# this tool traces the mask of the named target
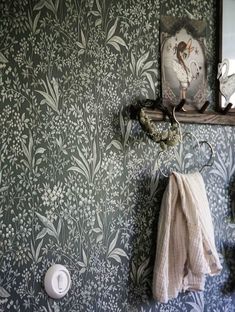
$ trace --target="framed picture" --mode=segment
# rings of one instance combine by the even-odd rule
[[[162,97],[165,104],[176,105],[183,99],[185,99],[187,105],[183,106],[188,110],[193,110],[202,106],[207,99],[207,68],[205,51],[206,33],[206,22],[204,21],[191,20],[187,18],[178,18],[166,16],[162,16],[160,21],[161,51],[161,69],[162,91]]]

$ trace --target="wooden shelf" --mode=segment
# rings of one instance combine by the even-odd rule
[[[235,114],[230,114],[228,113],[225,115],[213,112],[204,112],[203,114],[198,112],[199,111],[189,111],[185,112],[176,112],[175,115],[177,120],[182,123],[201,124],[223,125],[226,125],[235,126]],[[144,108],[145,113],[146,113],[151,120],[156,121],[163,121],[168,119],[163,117],[164,116],[162,112],[158,110],[156,110]]]

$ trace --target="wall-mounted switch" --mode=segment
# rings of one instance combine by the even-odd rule
[[[52,298],[57,299],[61,298],[65,296],[69,290],[71,285],[71,278],[69,272],[63,265],[56,264],[52,266],[51,266],[47,272],[44,279],[44,283],[45,289],[48,295]]]

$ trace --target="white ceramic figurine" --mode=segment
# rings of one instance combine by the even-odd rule
[[[225,106],[230,103],[229,102],[231,97],[234,94],[235,90],[235,74],[228,76],[229,68],[229,63],[228,59],[225,59],[222,61],[223,62],[218,64],[218,70],[217,79],[219,79],[220,83],[220,91],[221,93],[224,97],[226,101],[224,105]],[[226,72],[222,73],[222,70],[225,65],[226,67],[225,71]]]

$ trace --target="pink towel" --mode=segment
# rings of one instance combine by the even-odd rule
[[[219,274],[222,268],[216,249],[214,239],[214,231],[203,179],[200,173],[184,174],[173,172],[169,179],[169,183],[163,196],[159,220],[156,255],[153,280],[153,295],[155,299],[165,304],[169,299],[176,298],[179,292],[189,290],[204,290],[205,278],[205,274],[214,275]]]

